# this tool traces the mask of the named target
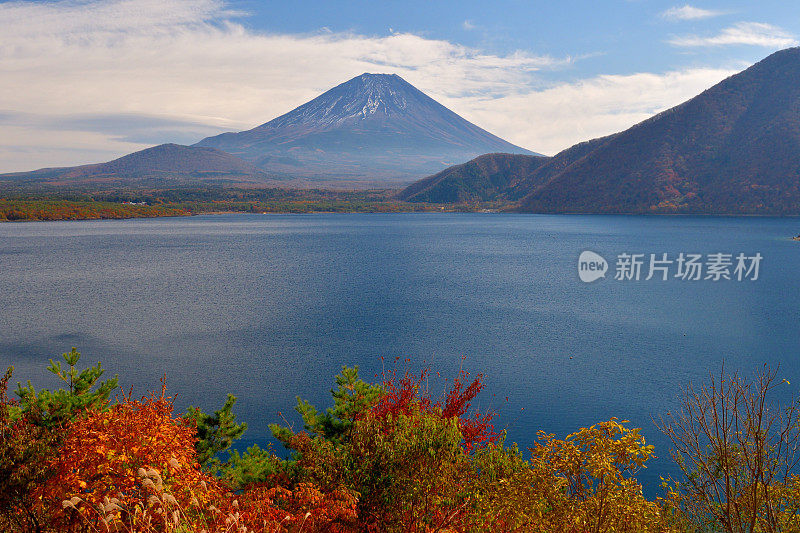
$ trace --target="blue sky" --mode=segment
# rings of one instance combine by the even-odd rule
[[[596,74],[626,74],[645,71],[661,71],[695,65],[722,64],[729,60],[754,62],[763,57],[763,47],[746,44],[686,47],[671,45],[670,40],[688,35],[711,37],[740,22],[765,23],[794,36],[800,33],[800,2],[775,1],[701,2],[690,4],[683,2],[636,0],[507,1],[493,2],[466,0],[458,2],[395,1],[375,2],[365,1],[333,2],[303,0],[294,2],[231,2],[232,7],[253,14],[243,22],[251,28],[267,31],[293,33],[316,32],[323,28],[335,32],[350,32],[369,35],[385,35],[395,32],[411,33],[436,39],[442,39],[498,54],[524,50],[539,55],[589,57],[568,71],[559,73],[561,80]]]
[[[214,133],[250,128],[274,118],[335,85],[363,72],[395,72],[466,118],[512,142],[551,155],[579,141],[619,131],[683,101],[779,49],[797,45],[800,38],[800,2],[677,2],[646,0],[538,2],[305,1],[275,2],[204,0],[63,0],[0,2],[0,172],[103,161],[162,142],[191,143]]]

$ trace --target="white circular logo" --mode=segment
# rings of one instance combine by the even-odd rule
[[[586,283],[590,283],[604,277],[608,269],[608,264],[604,258],[595,252],[589,251],[583,251],[578,260],[578,273],[581,280]]]

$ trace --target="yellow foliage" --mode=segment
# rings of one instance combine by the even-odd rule
[[[646,444],[638,429],[630,429],[624,426],[627,422],[613,419],[574,432],[561,441],[551,434],[539,432],[539,441],[532,450],[531,467],[542,488],[541,493],[547,501],[548,512],[542,516],[549,531],[600,532],[635,532],[660,531],[661,518],[658,505],[643,498],[641,486],[633,476],[653,455],[653,447]]]

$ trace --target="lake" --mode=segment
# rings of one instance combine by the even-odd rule
[[[57,385],[44,370],[48,360],[75,346],[83,353],[83,367],[100,359],[111,374],[119,373],[123,387],[141,393],[158,388],[163,375],[180,411],[193,404],[210,411],[221,406],[228,391],[238,396],[237,413],[250,425],[244,444],[268,441],[267,424],[285,418],[300,425],[292,410],[297,395],[327,407],[333,378],[343,364],[358,365],[368,380],[399,357],[451,376],[461,367],[485,374],[486,388],[476,404],[498,411],[497,425],[523,448],[531,445],[539,428],[563,436],[582,427],[616,416],[640,427],[659,457],[640,478],[652,496],[659,474],[672,473],[667,444],[651,420],[676,406],[680,387],[726,367],[751,373],[764,363],[781,366],[780,377],[800,385],[799,243],[789,240],[800,231],[800,218],[733,217],[566,216],[490,214],[317,214],[313,215],[221,215],[163,219],[0,224],[0,365],[15,365],[15,379],[45,386]],[[645,280],[650,254],[719,253],[762,255],[758,280],[687,281],[675,278]],[[587,249],[602,255],[610,265],[605,279],[583,284],[577,273],[578,256]],[[615,263],[620,253],[645,254],[641,280],[614,280]]]

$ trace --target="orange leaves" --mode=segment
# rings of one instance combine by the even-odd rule
[[[280,487],[271,487],[264,485],[250,488],[231,502],[230,510],[243,522],[253,528],[260,524],[267,525],[270,521],[290,530],[301,527],[308,531],[344,532],[356,530],[356,496],[342,489],[322,493],[315,485],[308,483],[300,483],[293,491]]]
[[[311,484],[301,484],[293,490],[278,486],[254,486],[235,496],[211,476],[200,469],[194,445],[196,438],[194,425],[180,417],[174,417],[172,399],[162,394],[152,394],[140,400],[125,399],[104,411],[92,411],[68,424],[63,440],[50,464],[54,475],[35,489],[34,498],[50,515],[50,525],[55,530],[68,532],[85,530],[143,532],[166,531],[237,531],[244,527],[247,531],[256,532],[310,531],[351,531],[356,517],[356,497],[343,489],[324,493]]]
[[[121,517],[132,517],[148,508],[151,497],[161,498],[166,493],[181,507],[189,507],[203,481],[206,485],[215,483],[194,467],[194,429],[180,419],[172,417],[172,402],[163,392],[159,395],[154,394],[137,401],[129,398],[101,412],[90,412],[87,417],[77,418],[70,424],[58,454],[51,464],[56,474],[39,491],[43,501],[53,504],[80,498],[79,505],[64,505],[59,518],[66,523],[74,521],[77,510],[85,520],[101,523],[106,517],[103,511],[112,497],[124,512]]]

